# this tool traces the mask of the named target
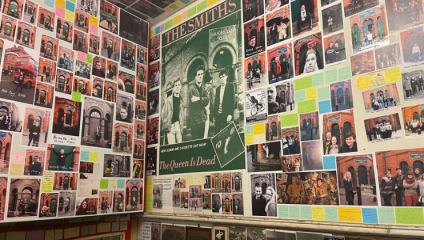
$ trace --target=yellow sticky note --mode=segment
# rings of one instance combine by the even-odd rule
[[[338,209],[339,221],[358,222],[362,222],[361,208],[359,207],[338,207]]]
[[[312,88],[309,88],[305,90],[306,98],[305,100],[308,101],[308,100],[312,100],[317,98],[317,91],[316,87]]]
[[[385,71],[386,78],[385,81],[386,83],[390,83],[402,80],[401,71],[400,67],[394,67],[396,68],[389,69]]]
[[[26,233],[26,231],[21,231],[19,232],[7,232],[6,240],[10,240],[25,239]]]
[[[42,4],[44,4],[44,0],[36,0],[34,1]]]
[[[312,216],[313,220],[325,220],[325,212],[324,207],[322,207],[312,206]]]
[[[245,144],[253,144],[254,142],[254,135],[252,134],[245,134]]]
[[[108,183],[108,188],[111,189],[116,189],[117,187],[117,180],[115,179],[110,179]]]
[[[45,170],[43,173],[43,182],[53,182],[54,178],[54,171]]]
[[[98,152],[90,152],[89,161],[93,162],[97,162],[98,160]]]
[[[56,7],[58,7],[64,9],[65,9],[65,4],[66,4],[65,0],[56,0]]]
[[[189,175],[188,178],[188,185],[195,185],[195,181],[196,183],[195,178],[196,178],[195,175]]]
[[[44,193],[49,193],[53,191],[53,182],[42,182],[41,192]]]
[[[65,13],[65,19],[69,21],[74,22],[74,13],[68,10],[66,10]]]
[[[196,178],[197,182],[197,185],[203,185],[204,183],[204,178],[203,174],[198,174]]]
[[[369,75],[365,75],[365,76],[358,77],[356,78],[357,90],[359,90],[366,89],[371,87],[371,82],[370,77]]]
[[[23,169],[24,165],[22,164],[18,164],[12,163],[10,169],[11,169],[10,171],[10,175],[17,176],[23,175]]]
[[[254,127],[254,134],[256,135],[260,134],[264,134],[265,132],[265,130],[264,123],[259,123],[261,124],[255,124]]]
[[[64,231],[64,239],[79,237],[80,235],[80,228],[78,227],[75,227],[71,228],[66,228]]]
[[[110,232],[111,227],[111,223],[109,222],[107,223],[99,223],[97,226],[97,233]]]
[[[96,26],[98,26],[98,19],[96,17],[90,16],[90,24]]]

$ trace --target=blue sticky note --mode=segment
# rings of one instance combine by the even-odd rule
[[[72,12],[76,11],[75,10],[75,4],[69,1],[66,1],[66,10],[68,10]]]
[[[186,4],[190,3],[190,0],[179,0],[183,3]]]
[[[312,207],[310,206],[300,206],[301,218],[301,219],[312,220]]]
[[[155,33],[158,34],[160,33],[160,26],[155,28]]]
[[[331,104],[330,100],[325,100],[327,101],[323,101],[319,102],[319,114],[323,114],[326,113],[331,112]]]
[[[324,156],[323,159],[323,168],[326,170],[332,169],[336,169],[336,161],[335,156]]]
[[[56,7],[55,6],[55,0],[44,0],[44,4],[52,8]]]
[[[300,211],[299,206],[289,206],[289,218],[296,219],[300,219]]]
[[[289,218],[288,205],[278,204],[278,218]]]
[[[83,161],[89,161],[89,157],[90,153],[89,151],[81,151],[80,154],[80,160]]]
[[[378,224],[377,209],[375,208],[362,208],[362,213],[363,223]]]
[[[125,180],[123,179],[118,179],[117,184],[117,188],[125,188]]]

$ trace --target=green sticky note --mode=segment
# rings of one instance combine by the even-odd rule
[[[106,179],[100,179],[100,189],[108,189],[108,180]]]
[[[325,214],[325,220],[328,221],[339,221],[338,216],[338,211],[337,207],[324,207],[325,209],[324,208]]]
[[[170,20],[169,21],[165,23],[165,29],[168,29],[172,27],[173,25],[173,20],[172,19]]]
[[[319,88],[317,91],[318,96],[318,100],[323,100],[330,99],[330,91],[329,87],[325,87],[323,88]]]
[[[351,67],[349,66],[346,67],[338,69],[338,77],[339,81],[346,80],[351,78]]]
[[[325,79],[326,83],[329,83],[336,82],[338,79],[337,69],[333,69],[335,70],[330,70],[325,72]]]
[[[324,77],[323,73],[318,73],[320,74],[316,74],[312,76],[312,85],[315,86],[321,85],[324,84]]]
[[[296,91],[295,94],[295,102],[297,103],[302,102],[306,100],[305,95],[305,90],[299,90],[301,91]]]
[[[298,103],[298,113],[300,114],[305,113],[312,112],[316,111],[316,100],[311,100],[307,101]]]
[[[249,125],[245,127],[245,134],[253,134],[254,132],[254,125]]]
[[[396,223],[399,224],[424,224],[423,213],[423,209],[421,208],[395,208],[396,218]]]
[[[298,125],[298,115],[297,113],[295,114],[285,115],[281,116],[281,127],[285,127]]]
[[[288,206],[289,205],[285,205],[279,204],[278,207],[278,218],[287,218],[289,217]]]
[[[394,224],[396,223],[395,219],[394,208],[389,208],[383,207],[385,208],[380,207],[379,209],[378,207],[378,213],[379,223],[384,224]]]
[[[312,220],[312,207],[310,206],[300,206],[301,218],[302,219]]]
[[[81,93],[77,92],[72,92],[72,101],[81,102],[81,95],[82,97]]]
[[[206,8],[207,6],[207,1],[204,1],[200,3],[197,5],[197,12],[199,12]]]
[[[307,77],[295,80],[294,82],[295,86],[295,91],[296,91],[312,87],[312,76],[309,76]]]
[[[69,0],[70,2],[75,3],[77,2],[74,0]]]
[[[91,65],[93,61],[93,55],[89,54],[87,54],[86,57],[86,62],[90,63]]]
[[[179,8],[177,5],[173,4],[169,6],[171,9],[176,10]]]
[[[195,13],[196,15],[197,9],[196,11],[196,7],[194,7],[190,9],[187,11],[187,16],[190,17],[194,15]]]
[[[300,219],[300,213],[299,206],[289,206],[289,218],[296,219]]]
[[[153,195],[151,194],[146,194],[145,197],[145,208],[146,212],[150,212],[152,211],[153,203]]]
[[[147,177],[146,180],[146,186],[153,186],[153,177]]]

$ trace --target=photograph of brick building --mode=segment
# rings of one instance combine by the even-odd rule
[[[232,204],[232,195],[227,193],[223,194],[221,194],[222,204],[221,202],[222,209],[222,213],[225,214],[231,214],[233,213]]]
[[[59,54],[58,67],[72,72],[74,69],[74,52],[70,49],[60,46],[59,49]]]
[[[256,55],[252,56],[244,60],[244,67],[245,71],[244,74],[245,86],[245,90],[250,90],[265,86],[267,85],[266,72],[266,65],[265,52],[263,52]]]
[[[424,34],[423,27],[421,26],[404,31],[400,32],[400,40],[403,59],[403,66],[407,67],[411,67],[416,66],[424,61],[424,57],[421,57],[421,52],[413,51],[412,51],[414,47],[420,49],[424,49],[424,45],[421,40],[424,36]]]
[[[318,112],[313,112],[309,113],[301,114],[299,116],[300,123],[301,137],[300,141],[318,140],[319,138],[319,128],[320,124],[319,123]]]
[[[290,39],[292,36],[292,31],[290,21],[290,5],[286,5],[270,13],[266,14],[266,27],[267,46],[269,47],[280,42]]]
[[[75,214],[76,193],[77,192],[73,192],[67,191],[65,192],[60,192],[59,195],[59,202],[58,213],[58,217],[70,216],[74,216]]]
[[[73,78],[73,74],[72,72],[68,72],[60,69],[57,69],[56,77],[55,90],[56,91],[68,94],[71,94],[72,88]]]
[[[281,138],[281,120],[280,116],[276,115],[277,116],[270,116],[268,117],[268,121],[266,124],[266,130],[265,132],[267,141],[273,141],[280,140]]]
[[[9,172],[9,168],[11,156],[12,133],[2,132],[0,132],[0,174],[8,174]]]
[[[293,37],[303,37],[308,35],[314,32],[319,31],[320,27],[319,21],[322,21],[319,14],[318,9],[318,0],[310,1],[306,1],[296,0],[290,2],[291,18],[292,27],[293,33]],[[301,16],[301,11],[306,11],[306,16],[303,21],[301,21],[302,17]]]
[[[398,113],[390,114],[364,120],[366,135],[367,133],[367,138],[369,142],[388,140],[401,138],[403,136],[403,132]]]
[[[97,206],[98,198],[78,198],[76,202],[76,216],[90,215],[94,215],[97,214]]]
[[[118,34],[118,26],[119,12],[119,8],[116,6],[104,0],[100,0],[100,20],[99,24],[100,28],[102,28],[111,32],[115,34]]]
[[[420,104],[418,105],[410,106],[402,108],[402,113],[405,132],[405,136],[421,136],[421,132],[424,131],[424,104]]]
[[[243,3],[243,22],[246,22],[251,20],[255,18],[264,14],[264,2],[260,0],[243,0],[242,5]]]
[[[78,172],[79,166],[80,147],[60,145],[48,144],[46,161],[45,164],[45,170],[58,171],[74,172]],[[63,155],[65,155],[64,163],[62,160],[64,159],[58,158]]]
[[[273,83],[275,76],[275,82],[278,82],[293,78],[294,74],[293,69],[294,64],[293,63],[293,50],[292,43],[287,43],[268,50],[267,52],[268,64],[267,63],[268,71],[268,80],[270,84]]]
[[[106,57],[115,61],[119,62],[120,44],[120,38],[109,33],[105,31],[102,31],[102,36],[101,43],[102,41],[101,50],[101,56]]]
[[[10,189],[8,198],[8,209],[7,216],[8,218],[21,217],[26,217],[37,218],[38,214],[38,209],[40,189],[40,179],[24,178],[26,179],[14,178],[10,178]],[[2,194],[6,191],[3,189]],[[24,208],[25,204],[28,207]],[[3,179],[2,181],[2,188],[3,186]],[[6,201],[3,202],[6,203]]]
[[[245,53],[245,57],[249,57],[257,54],[264,51],[265,49],[265,34],[264,17],[262,16],[244,24],[244,39]]]
[[[113,191],[99,191],[98,205],[98,209],[97,213],[99,214],[108,213],[112,213],[112,203],[114,198]]]
[[[104,80],[99,78],[94,78],[93,83],[92,95],[90,96],[96,97],[100,99],[104,98],[103,97]]]
[[[62,18],[57,17],[56,32],[56,38],[63,40],[67,42],[72,43],[73,24],[73,23]]]
[[[125,195],[124,191],[114,191],[114,194],[112,206],[113,212],[123,212],[125,211],[124,202],[125,199],[124,196]]]
[[[106,78],[109,80],[115,81],[117,80],[118,72],[118,63],[108,60],[107,61]]]
[[[320,116],[322,121],[322,137],[323,141],[327,141],[327,135],[331,135],[330,139],[335,136],[336,140],[336,143],[338,147],[338,153],[342,153],[342,149],[347,145],[345,136],[349,133],[353,133],[355,141],[354,145],[357,146],[356,139],[356,128],[354,118],[353,110],[346,110],[338,112],[325,114]],[[324,149],[324,150],[327,155],[327,149]],[[325,148],[329,146],[325,146]],[[337,153],[332,153],[335,154]]]
[[[35,23],[38,11],[38,4],[28,0],[26,0],[23,15],[23,21],[33,24]]]
[[[118,152],[130,154],[132,153],[133,131],[133,126],[131,125],[126,124],[122,123],[116,123],[114,126],[114,137],[112,147],[113,152]]]
[[[330,84],[331,98],[332,112],[350,109],[354,108],[353,103],[352,89],[351,80],[347,80],[339,82]]]
[[[89,23],[90,22],[89,17],[90,17],[89,13],[83,11],[77,8],[75,10],[75,21],[74,19],[75,28],[86,33],[88,33]]]
[[[226,193],[231,192],[231,188],[232,184],[231,182],[232,178],[231,177],[231,173],[229,172],[223,172],[225,173],[221,173],[221,192]]]
[[[116,83],[108,81],[105,81],[104,88],[104,100],[110,101],[112,102],[116,102],[116,98],[117,88]]]
[[[322,36],[320,31],[316,33],[299,39],[294,42],[294,57],[295,75],[298,76],[303,74],[307,74],[311,73],[316,72],[324,68],[324,61],[322,41]],[[295,4],[296,3],[301,0],[296,0]]]
[[[96,36],[97,35],[90,34],[89,41],[89,52],[95,54],[99,55],[100,43],[100,37]],[[81,33],[83,32],[79,32],[77,33]],[[74,45],[75,47],[75,43],[74,41]]]
[[[42,193],[40,199],[40,203],[39,212],[43,213],[38,215],[40,216],[38,217],[56,217],[57,213],[58,205],[58,193]]]
[[[19,21],[14,18],[3,14],[1,22],[2,26],[2,27],[0,30],[0,38],[1,38],[14,42],[15,36],[16,26],[18,22]]]
[[[146,103],[138,100],[135,100],[135,107],[136,105],[135,112],[135,118],[139,120],[145,120],[146,116]]]
[[[98,56],[95,56],[93,59],[93,65],[92,72],[93,76],[102,77],[100,78],[105,78],[106,64],[106,59]]]
[[[106,148],[111,148],[112,134],[112,128],[114,109],[114,104],[112,103],[98,100],[94,98],[86,97],[84,98],[83,121],[83,127],[82,132],[81,145],[93,146],[97,147]]]
[[[148,119],[148,124],[147,129],[146,140],[148,145],[155,144],[159,143],[158,142],[159,126],[159,118],[157,117],[153,118]]]
[[[328,36],[324,38],[324,47],[325,65],[327,66],[345,61],[346,59],[346,49],[344,33],[343,32]]]
[[[127,123],[133,123],[133,119],[135,117],[133,116],[134,112],[133,108],[134,104],[134,100],[132,96],[126,95],[119,93],[118,94],[117,101],[116,106],[117,106],[115,118],[118,121],[126,122]]]
[[[130,42],[123,38],[122,40],[121,51],[121,64],[120,62],[121,67],[123,67],[129,69],[133,71],[135,70],[136,50],[136,46],[134,43]]]
[[[39,82],[45,82],[54,85],[54,83],[56,75],[56,62],[48,59],[42,58],[40,58],[38,67],[38,71],[36,81]]]
[[[161,77],[160,74],[160,70],[161,64],[160,66],[160,61],[157,61],[157,62],[149,64],[148,69],[149,89],[151,89],[155,88],[159,86]]]
[[[50,11],[40,6],[37,20],[37,26],[50,31],[53,32],[54,27],[55,13],[52,11]]]
[[[6,116],[10,119],[8,123],[4,123],[4,122],[0,123],[0,129],[10,131],[21,132],[22,130],[24,114],[24,109],[22,106],[18,107],[19,106],[15,103],[8,101],[0,101],[0,109],[2,109],[2,111],[0,111],[0,117],[4,117]]]
[[[73,90],[74,92],[78,92],[84,95],[90,96],[91,95],[91,91],[92,85],[91,87],[92,82],[90,80],[77,77],[74,77]]]
[[[309,141],[307,142],[301,142],[302,155],[303,163],[303,167],[305,171],[308,170],[318,170],[323,169],[322,154],[321,141]]]
[[[375,71],[374,51],[370,51],[351,56],[351,66],[352,76],[354,76]]]
[[[75,136],[79,136],[80,123],[81,107],[81,103],[77,102],[67,99],[56,97],[55,100],[54,116],[53,121],[53,133],[60,134],[70,135]]]
[[[147,48],[144,47],[140,45],[137,45],[137,63],[138,63],[142,64],[147,65],[148,61],[147,52]]]
[[[297,127],[283,128],[282,131],[282,137],[283,151],[283,155],[287,155],[300,154],[300,131],[298,125]]]
[[[144,174],[144,160],[137,159],[133,159],[133,171],[132,178],[143,178]]]
[[[34,26],[21,21],[19,21],[18,26],[16,38],[16,42],[24,46],[34,49],[35,43],[36,31],[36,27]]]
[[[88,34],[86,33],[81,32],[77,30],[75,30],[73,31],[74,37],[73,46],[73,50],[82,52],[87,53],[88,47]],[[95,43],[96,45],[96,49],[94,49],[93,44],[91,37],[90,38],[90,49],[96,50],[97,52],[96,54],[98,54],[98,40],[97,39]]]
[[[134,145],[133,158],[142,159],[144,159],[144,145],[145,145],[143,140],[135,139],[134,140]]]
[[[77,185],[78,173],[71,173],[55,172],[54,175],[53,186],[53,190],[77,190]]]
[[[146,83],[147,77],[147,67],[145,65],[138,63],[137,63],[136,80],[140,81],[141,82]]]
[[[118,90],[133,94],[134,92],[135,82],[134,75],[121,71],[119,71],[118,88]]]
[[[52,60],[56,61],[57,59],[58,50],[59,46],[59,40],[49,36],[43,34],[41,38],[40,56]]]
[[[29,108],[29,107],[25,109],[23,129],[21,141],[21,145],[26,146],[40,147],[44,148],[47,147],[47,136],[49,128],[50,115],[50,111],[48,110],[36,108]],[[37,135],[29,134],[32,132],[37,132]],[[39,132],[38,132],[36,127],[38,122]]]
[[[22,12],[24,4],[24,0],[5,0],[3,3],[3,16],[6,15],[13,17],[17,19],[22,19]]]
[[[357,155],[341,156],[336,157],[336,160],[338,177],[339,195],[340,205],[348,205],[371,206],[378,206],[376,191],[375,168],[373,161],[373,154],[355,154]],[[354,190],[357,190],[356,194],[352,194]]]
[[[136,133],[134,137],[138,139],[145,139],[145,121],[140,120],[136,119],[134,125]]]
[[[53,99],[54,95],[54,86],[43,82],[37,82],[36,85],[34,101],[34,105],[48,108],[52,108]]]
[[[143,193],[144,195],[143,189],[144,185],[143,180],[137,180],[130,179],[126,180],[126,199],[125,197],[126,202],[125,204],[126,208],[125,211],[130,211],[143,210]]]
[[[291,112],[291,111],[295,110],[296,104],[295,105],[294,83],[293,79],[288,81],[280,82],[276,84],[273,84],[267,88],[268,98],[268,115],[279,113]]]
[[[144,101],[146,101],[147,93],[146,94],[147,90],[147,85],[139,81],[136,81],[136,99]]]
[[[242,190],[242,185],[243,173],[241,172],[232,172],[232,192],[241,192]]]
[[[280,158],[282,154],[281,149],[281,141],[276,141],[274,142],[270,142],[259,144],[255,144],[246,146],[248,172],[259,172],[268,171],[281,170],[281,160]]]
[[[103,177],[118,177],[129,178],[131,175],[131,156],[118,155],[110,154],[104,154],[104,168]]]
[[[367,112],[372,112],[385,109],[392,107],[398,106],[401,104],[397,88],[395,83],[391,83],[393,84],[389,84],[376,88],[367,90],[362,92],[365,110]]]

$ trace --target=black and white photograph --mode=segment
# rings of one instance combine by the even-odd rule
[[[247,229],[247,240],[253,240],[262,239],[266,239],[266,232],[267,232],[265,228],[249,227]]]
[[[10,101],[0,101],[0,130],[4,130],[17,132],[21,132],[23,127],[24,122],[25,110],[25,106],[26,105],[17,103]]]
[[[132,166],[131,161],[131,156],[118,155],[110,154],[104,154],[104,166],[103,177],[124,177],[129,178],[131,174],[131,170]]]
[[[183,226],[179,226],[162,224],[162,239],[185,240],[185,227]]]
[[[246,124],[249,125],[267,121],[267,102],[265,98],[266,96],[266,88],[261,88],[263,89],[259,89],[248,92],[246,92],[246,98],[245,102],[246,106]]]
[[[294,82],[291,80],[269,86],[267,89],[268,97],[268,113],[269,115],[273,114],[280,113],[290,112],[295,110],[294,85]]]
[[[297,240],[322,240],[323,238],[323,234],[318,233],[302,232],[296,232],[297,238]]]
[[[230,227],[229,230],[230,239],[233,240],[245,240],[246,238],[246,228],[244,227]]]
[[[149,26],[148,22],[145,21],[125,11],[120,10],[119,31],[119,36],[142,46],[146,47],[148,46]]]
[[[159,113],[159,89],[156,89],[152,91],[149,91],[148,98],[148,115],[151,116]],[[177,97],[174,95],[174,97],[173,95],[174,102]],[[180,113],[183,114],[182,112]],[[180,109],[182,110],[182,108]],[[181,105],[181,102],[180,103]]]
[[[278,230],[269,230],[269,228],[266,232],[266,240],[296,240],[296,232],[290,232]]]
[[[337,4],[329,7],[322,10],[322,14],[323,34],[324,36],[337,32],[343,29],[343,16],[342,5],[343,4],[339,3]]]
[[[339,0],[320,0],[321,2],[321,8],[323,8],[328,5],[334,3],[338,1],[341,1]]]
[[[146,176],[156,176],[157,157],[157,151],[158,151],[157,147],[148,147],[146,153],[147,151],[146,166]]]
[[[400,47],[398,43],[397,43],[389,45],[374,50],[375,54],[375,61],[376,69],[379,70],[394,67],[402,64],[402,59]]]
[[[244,153],[244,145],[234,123],[232,122],[220,132],[218,134],[211,138],[211,141],[213,146],[221,168],[222,168],[231,162],[240,155]]]
[[[66,191],[62,192],[59,192],[59,203],[61,199],[63,200],[63,204],[59,204],[57,216],[60,217],[70,216],[74,216],[75,215],[76,201],[76,192]]]
[[[242,172],[233,172],[231,173],[232,179],[232,192],[242,192]]]
[[[248,171],[249,172],[277,171],[281,169],[281,144],[280,140],[275,142],[270,142],[259,144],[250,145],[246,146]]]
[[[251,192],[252,198],[251,196],[252,202],[251,201],[252,208],[252,216],[260,216],[277,217],[277,197],[275,177],[275,173],[265,173],[263,174],[253,174],[250,176],[251,180]]]
[[[91,67],[92,65],[90,63],[77,60],[76,59],[75,70],[75,76],[81,77],[83,78],[90,79],[91,71]]]
[[[398,139],[402,137],[404,133],[403,132],[401,123],[399,117],[399,113],[390,114],[377,117],[364,120],[365,128],[367,136],[368,142],[373,142],[371,143],[389,140]]]
[[[211,175],[204,175],[204,184],[203,188],[206,189],[210,189],[211,187]]]
[[[264,32],[265,30],[264,21],[264,17],[262,16],[244,24],[244,39],[245,57],[247,57],[252,56],[264,51],[265,49],[265,36]]]
[[[77,0],[76,7],[78,9],[88,13],[92,16],[97,18],[98,12],[99,0]]]
[[[212,228],[212,240],[229,240],[229,229],[228,227],[214,226]]]
[[[408,101],[411,100],[421,99],[424,98],[424,82],[423,78],[424,76],[424,72],[422,68],[419,68],[408,71],[403,71],[402,74],[402,83],[404,100]]]
[[[259,16],[262,16],[264,13],[264,2],[261,0],[253,0],[255,1],[250,0],[249,2],[248,0],[248,4],[243,4],[243,22],[246,22],[251,20]],[[277,1],[278,3],[278,0],[274,0]]]
[[[116,109],[116,113],[115,120],[124,122],[129,123],[133,123],[133,118],[134,118],[133,114],[134,98],[131,96],[124,94],[118,92],[117,95]]]
[[[15,190],[10,192],[9,199],[9,203],[7,215],[8,218],[21,217],[28,217],[37,218],[38,214],[37,210],[38,210],[40,187],[40,179],[29,179],[12,178],[10,181],[10,188]],[[6,188],[3,188],[3,191],[6,192]]]
[[[320,31],[311,35],[302,38],[295,41],[294,44],[295,56],[300,56],[295,58],[300,59],[300,63],[295,65],[295,75],[298,76],[304,74],[314,73],[324,68],[323,50],[322,41],[322,36]]]
[[[333,35],[328,36],[324,38],[325,56],[325,62],[326,66],[333,64],[336,64],[342,62],[346,60],[346,50],[344,34],[345,33],[341,32]]]
[[[162,209],[163,207],[163,184],[154,183],[153,186],[153,209]]]
[[[221,199],[221,195],[220,193],[214,194],[216,193],[212,193],[212,213],[222,213],[222,208],[221,203],[222,203]]]

